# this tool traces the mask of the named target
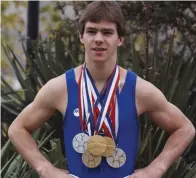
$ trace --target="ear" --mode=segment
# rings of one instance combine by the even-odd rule
[[[83,38],[83,34],[79,33],[80,42],[83,44],[84,44]]]
[[[123,44],[124,40],[124,37],[119,37],[118,43],[118,47],[119,47]]]

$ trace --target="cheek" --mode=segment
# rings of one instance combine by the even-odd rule
[[[91,40],[87,39],[89,40],[84,40],[84,43],[83,43],[86,49],[90,48],[91,46]]]
[[[110,50],[109,51],[113,52],[117,50],[118,46],[118,41],[112,41],[110,44]]]

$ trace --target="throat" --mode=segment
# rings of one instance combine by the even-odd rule
[[[88,59],[86,62],[86,66],[95,83],[98,83],[98,85],[104,86],[104,85],[107,81],[112,73],[115,67],[116,63],[117,62],[109,61],[111,62],[97,63],[93,63],[92,61],[88,61]]]
[[[100,94],[106,83],[106,81],[104,82],[95,82],[95,87],[96,85],[97,90],[99,93]]]

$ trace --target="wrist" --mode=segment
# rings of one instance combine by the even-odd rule
[[[42,163],[38,165],[35,169],[36,171],[39,175],[39,176],[44,177],[44,175],[46,175],[49,169],[50,171],[54,166],[49,162],[46,163]]]
[[[167,167],[163,162],[155,160],[156,161],[153,161],[150,165],[146,167],[147,171],[151,173],[152,175],[157,174],[155,175],[162,177],[160,176],[164,176],[162,175],[167,171]]]

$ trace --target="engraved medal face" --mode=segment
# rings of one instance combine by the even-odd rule
[[[91,137],[88,142],[87,147],[88,152],[95,156],[100,156],[105,152],[107,147],[107,143],[105,139],[104,138],[104,137],[97,135],[95,135]]]
[[[85,151],[82,156],[82,160],[85,166],[89,168],[94,168],[98,166],[101,162],[101,158],[102,160],[101,156],[94,156],[90,153],[87,151]]]
[[[84,133],[80,133],[76,135],[73,139],[72,144],[75,151],[79,153],[84,153],[87,149],[87,143],[90,137],[86,134]]]
[[[113,152],[114,152],[116,147],[115,143],[113,139],[109,137],[104,137],[105,141],[106,139],[107,146],[106,150],[102,155],[102,156],[107,157],[111,156]]]
[[[126,156],[125,152],[121,149],[120,148],[116,148],[112,155],[106,158],[107,163],[112,167],[115,168],[119,168],[125,164],[126,160]]]

